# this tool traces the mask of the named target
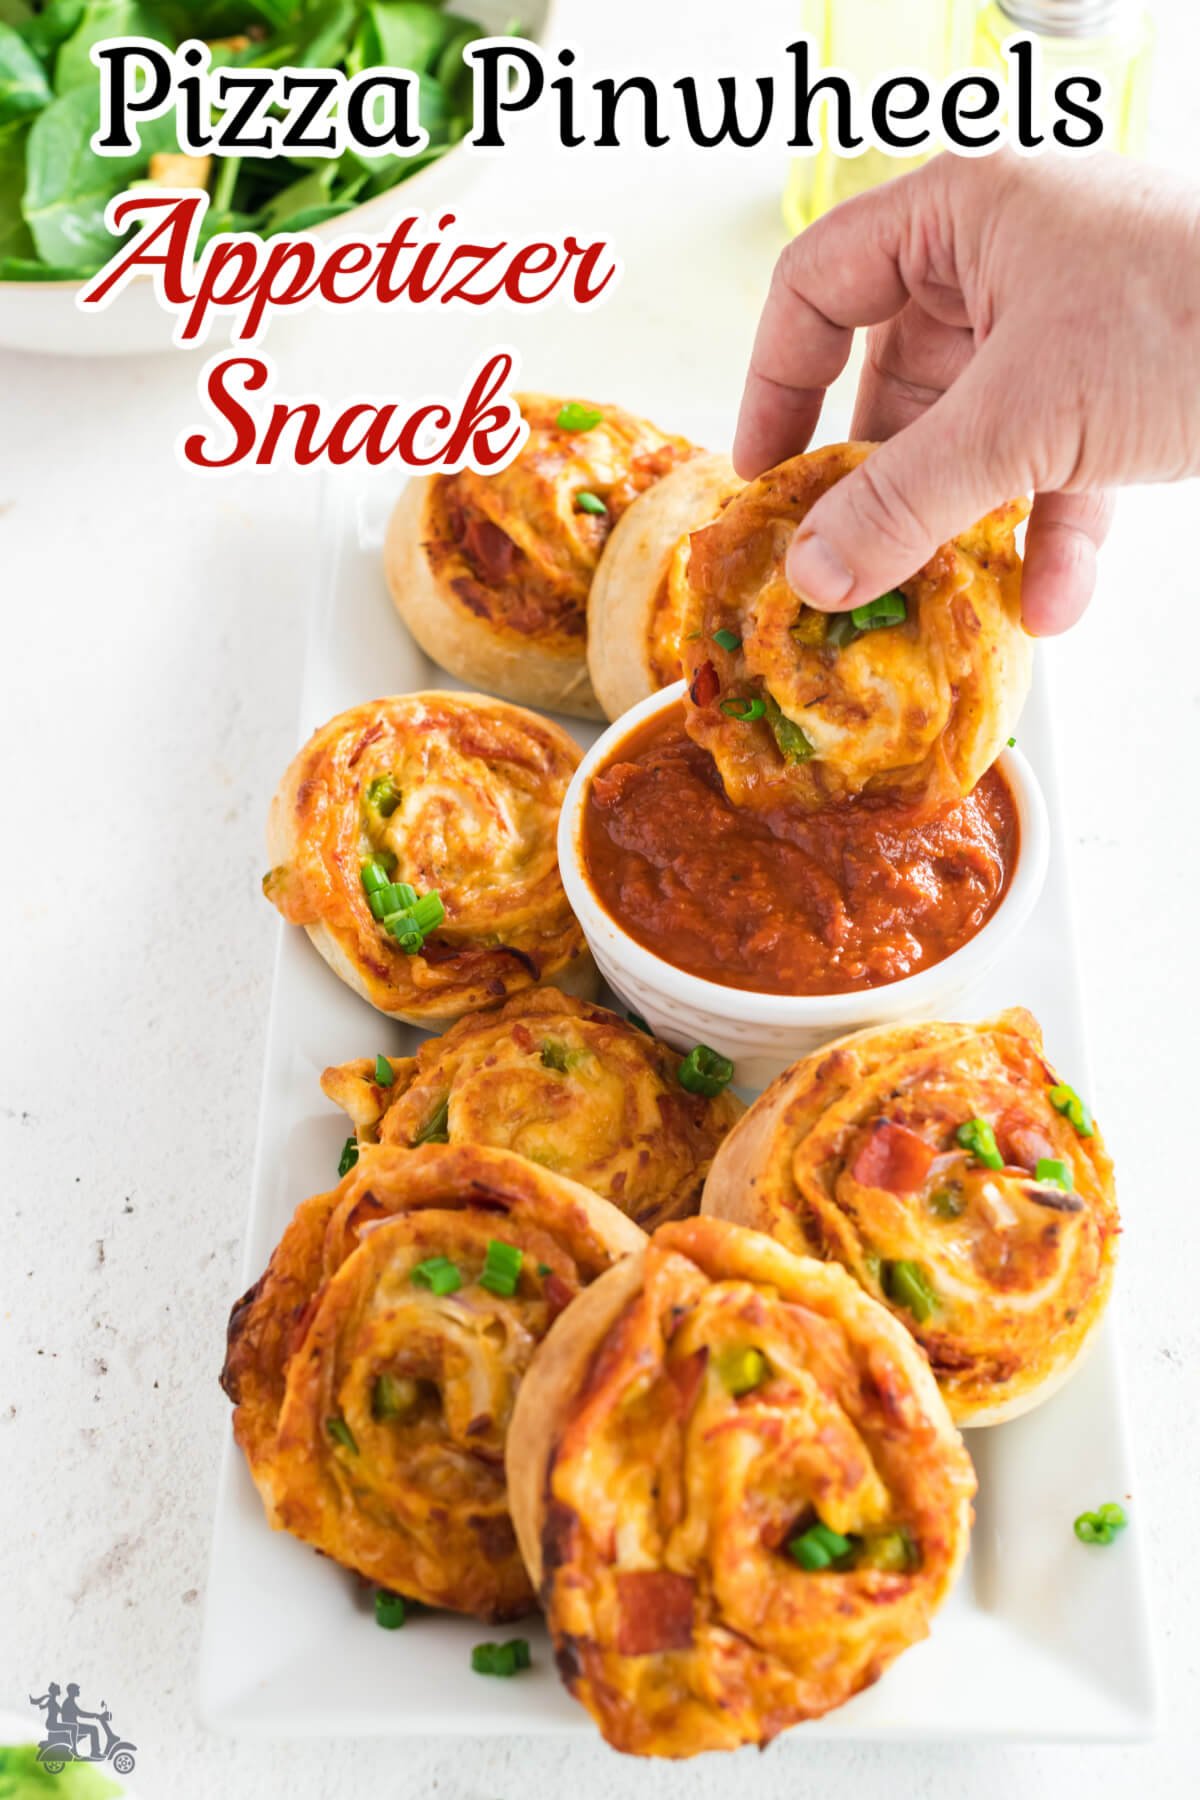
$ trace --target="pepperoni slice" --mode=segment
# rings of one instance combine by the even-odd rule
[[[511,572],[516,554],[516,545],[505,532],[491,521],[474,515],[468,515],[465,526],[464,543],[467,553],[481,579],[494,584],[502,582]]]
[[[1039,1123],[1020,1110],[1013,1108],[1002,1114],[995,1127],[998,1147],[1007,1164],[1035,1173],[1039,1159],[1054,1159],[1057,1153],[1053,1142]]]
[[[936,1152],[919,1134],[904,1126],[885,1120],[877,1120],[855,1159],[851,1172],[854,1180],[863,1186],[876,1188],[898,1195],[911,1193],[920,1189],[926,1180]]]
[[[711,705],[720,693],[720,680],[715,667],[711,661],[706,661],[697,671],[691,684],[690,695],[692,702],[698,707],[705,707]]]
[[[689,1648],[693,1640],[695,1585],[690,1578],[673,1572],[652,1570],[616,1574],[619,1615],[617,1648],[620,1655],[636,1656]]]

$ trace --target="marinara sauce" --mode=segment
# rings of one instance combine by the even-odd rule
[[[591,781],[583,816],[583,855],[592,887],[610,915],[640,944],[673,965],[712,982],[755,991],[795,995],[831,994],[885,985],[940,962],[975,935],[1000,903],[1019,851],[1019,827],[1013,795],[995,767],[985,775],[969,797],[931,815],[883,798],[865,797],[818,813],[791,807],[752,812],[731,805],[710,756],[685,734],[682,703],[656,716],[627,737]]]

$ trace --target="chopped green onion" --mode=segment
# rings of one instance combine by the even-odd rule
[[[1073,1088],[1066,1084],[1058,1084],[1049,1089],[1049,1098],[1055,1109],[1066,1117],[1079,1137],[1088,1138],[1095,1135],[1094,1119],[1087,1105]]]
[[[904,1573],[919,1565],[919,1552],[910,1534],[903,1526],[866,1538],[859,1559],[859,1565],[893,1573]]]
[[[918,1263],[907,1260],[884,1263],[882,1271],[884,1291],[893,1303],[911,1312],[918,1323],[924,1323],[938,1307],[937,1297]]]
[[[338,1175],[341,1179],[355,1166],[359,1158],[359,1145],[356,1137],[352,1136],[345,1139],[338,1165]]]
[[[576,510],[595,516],[606,516],[608,510],[604,502],[596,495],[586,490],[576,493]]]
[[[824,642],[838,649],[843,648],[857,639],[861,634],[850,613],[843,612],[829,617]]]
[[[768,1361],[761,1351],[753,1347],[744,1347],[727,1350],[716,1359],[716,1370],[723,1385],[731,1395],[738,1397],[752,1391],[763,1384],[770,1374]]]
[[[411,1416],[416,1407],[419,1396],[416,1383],[408,1378],[397,1378],[386,1372],[376,1378],[372,1391],[372,1414],[375,1419],[382,1421],[399,1419]]]
[[[838,1559],[851,1553],[854,1547],[853,1540],[836,1532],[818,1522],[788,1542],[787,1547],[789,1554],[806,1571],[815,1572],[828,1568]]]
[[[943,1220],[951,1220],[960,1217],[965,1209],[965,1201],[961,1194],[950,1188],[936,1190],[931,1194],[927,1202],[929,1210],[936,1217]]]
[[[567,1047],[559,1041],[549,1039],[542,1042],[540,1059],[543,1067],[564,1073],[569,1069],[569,1053]]]
[[[523,1260],[523,1253],[518,1247],[503,1241],[492,1239],[487,1244],[484,1268],[479,1279],[479,1284],[486,1289],[503,1297],[511,1297],[516,1291]]]
[[[741,647],[742,637],[728,628],[722,628],[713,633],[713,641],[725,651],[732,653]]]
[[[387,775],[372,780],[367,784],[366,795],[367,804],[383,818],[389,818],[399,806],[402,797],[391,776]]]
[[[383,1589],[376,1589],[374,1597],[374,1606],[376,1621],[382,1629],[393,1630],[403,1627],[406,1622],[406,1605],[403,1597]]]
[[[704,633],[701,629],[697,628],[685,633],[683,641],[696,641],[703,637]]]
[[[720,710],[728,716],[744,723],[757,721],[764,716],[766,709],[763,699],[758,697],[737,696],[720,701]]]
[[[975,1117],[958,1126],[955,1139],[959,1145],[970,1152],[981,1164],[992,1169],[1004,1168],[1004,1160],[999,1151],[992,1126],[985,1120]]]
[[[869,631],[894,625],[907,620],[907,604],[904,595],[897,590],[893,590],[861,606],[851,609],[850,617],[855,627],[860,631]]]
[[[369,892],[368,899],[373,916],[382,923],[391,915],[411,908],[417,901],[417,892],[410,884],[386,882],[383,886]]]
[[[573,433],[584,432],[592,429],[602,421],[602,411],[590,408],[577,401],[563,403],[555,422],[558,429]]]
[[[540,1277],[544,1278],[548,1276],[553,1272],[550,1264],[540,1262],[537,1266],[537,1272]]]
[[[1038,1182],[1057,1187],[1069,1192],[1072,1187],[1072,1178],[1065,1162],[1059,1159],[1039,1158],[1036,1165],[1035,1178]]]
[[[363,889],[369,894],[379,891],[388,884],[388,872],[377,857],[372,857],[362,864],[360,874]]]
[[[678,1081],[687,1091],[706,1097],[717,1097],[734,1077],[734,1064],[705,1045],[697,1045],[685,1057],[678,1070]]]
[[[353,1454],[358,1454],[358,1445],[350,1428],[344,1419],[340,1415],[336,1415],[326,1419],[326,1426],[329,1436]]]
[[[1016,740],[1015,736],[1010,736],[1007,741],[1007,747],[1011,748],[1016,746]]]
[[[531,1667],[530,1645],[525,1639],[515,1639],[502,1643],[482,1643],[473,1647],[471,1654],[471,1668],[476,1673],[507,1678]]]
[[[449,1143],[448,1119],[449,1105],[449,1094],[440,1103],[428,1120],[411,1140],[411,1147],[415,1147],[428,1143]]]
[[[815,748],[799,725],[784,713],[772,696],[768,692],[763,699],[768,724],[774,736],[778,749],[788,763],[808,761],[815,753]]]
[[[631,1010],[627,1014],[627,1021],[637,1030],[647,1035],[652,1035],[651,1030],[646,1020],[639,1014]]]
[[[1123,1507],[1116,1503],[1105,1503],[1098,1510],[1081,1513],[1075,1520],[1073,1526],[1075,1535],[1083,1543],[1104,1545],[1111,1544],[1117,1534],[1128,1525],[1128,1517]]]
[[[395,1077],[394,1072],[388,1059],[381,1054],[377,1054],[375,1061],[374,1080],[376,1085],[387,1087],[393,1085]]]
[[[406,954],[417,954],[423,947],[425,938],[442,924],[446,915],[440,896],[435,890],[418,898],[414,890],[406,884],[396,884],[371,897],[372,909],[385,929]],[[389,904],[395,899],[396,906]]]
[[[462,1285],[461,1272],[456,1264],[444,1256],[437,1256],[423,1261],[412,1268],[411,1279],[414,1285],[427,1289],[441,1297],[457,1291]]]

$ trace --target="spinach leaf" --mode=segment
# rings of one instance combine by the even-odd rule
[[[95,157],[89,143],[99,124],[99,88],[77,88],[55,99],[35,120],[28,139],[24,213],[40,256],[48,263],[66,267],[101,267],[112,254],[116,243],[104,226],[104,211],[109,201],[146,172],[151,153],[176,149],[174,114],[140,124],[141,150],[126,157]]]
[[[20,24],[29,20],[33,15],[33,9],[27,0],[0,0],[0,21],[10,25]]]
[[[0,259],[16,258],[28,260],[36,256],[35,247],[22,213],[22,199],[25,176],[25,143],[28,136],[28,127],[14,126],[0,132]]]
[[[173,50],[176,41],[165,19],[153,6],[140,4],[133,0],[89,0],[79,24],[69,38],[60,46],[55,63],[55,90],[61,95],[76,88],[96,84],[99,73],[88,56],[93,45],[107,38],[121,36],[136,36],[158,40]]]
[[[421,0],[376,0],[367,7],[363,43],[369,64],[379,64],[407,69],[419,73],[431,69],[453,36],[459,22]]]
[[[0,22],[0,126],[41,110],[53,96],[43,65],[18,32],[9,24]]]
[[[78,25],[84,13],[86,0],[49,0],[39,12],[22,25],[21,30],[23,38],[39,56],[49,60],[58,45],[71,35]]]

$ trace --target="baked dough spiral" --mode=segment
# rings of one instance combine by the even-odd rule
[[[345,711],[316,732],[292,762],[273,801],[267,832],[272,868],[263,889],[285,919],[302,927],[339,977],[381,1011],[415,1025],[450,1020],[545,980],[588,995],[596,990],[596,972],[560,881],[555,835],[562,798],[580,755],[576,744],[554,723],[497,700],[459,693],[425,692],[373,701]],[[372,912],[362,873],[371,862],[385,866],[392,881],[440,898],[446,915],[415,954],[407,953]]]
[[[638,497],[693,452],[693,446],[616,407],[535,395],[517,396],[530,436],[510,466],[491,476],[469,470],[410,481],[392,516],[385,547],[385,571],[395,606],[421,648],[450,673],[515,701],[587,718],[604,717],[589,680],[586,647],[588,593],[609,532]]]
[[[788,801],[814,808],[864,792],[890,792],[920,804],[941,804],[969,794],[1014,730],[1032,673],[1032,643],[1020,625],[1020,560],[1012,535],[1027,509],[1023,502],[1010,502],[946,545],[897,592],[876,601],[873,616],[827,615],[803,605],[786,581],[783,564],[793,532],[819,497],[871,453],[870,444],[841,444],[791,458],[744,488],[712,524],[692,536],[688,573],[692,606],[682,648],[689,686],[688,732],[713,755],[729,798],[739,805],[773,806]]]
[[[434,1128],[451,1143],[470,1142],[508,1149],[582,1183],[609,1200],[644,1228],[698,1211],[703,1182],[718,1144],[745,1109],[729,1091],[710,1098],[689,1091],[678,1082],[679,1054],[610,1011],[545,987],[516,996],[495,1012],[470,1015],[441,1037],[425,1041],[414,1057],[388,1060],[391,1084],[379,1085],[376,1059],[363,1059],[324,1071],[322,1089],[352,1117],[360,1142],[410,1145]]]
[[[784,1073],[755,1103],[719,1151],[706,1184],[703,1211],[769,1232],[789,1248],[839,1262],[907,1327],[927,1354],[954,1418],[961,1425],[988,1425],[1012,1418],[1045,1400],[1067,1377],[1108,1302],[1119,1226],[1111,1162],[1090,1114],[1044,1058],[1040,1027],[1024,1009],[1012,1009],[979,1024],[924,1023],[869,1029],[826,1047]]]
[[[610,535],[591,587],[588,609],[588,662],[593,688],[609,720],[614,720],[650,694],[679,680],[683,673],[680,647],[691,603],[687,577],[691,533],[712,520],[742,485],[725,457],[701,452],[662,478],[627,510]]]
[[[503,1458],[517,1385],[547,1328],[587,1283],[645,1240],[633,1223],[585,1189],[502,1151],[431,1145],[418,1150],[367,1149],[338,1187],[301,1204],[263,1276],[233,1310],[222,1385],[235,1404],[234,1429],[273,1526],[287,1531],[373,1582],[428,1604],[491,1619],[518,1617],[533,1606],[533,1594],[516,1546],[507,1507]],[[486,1285],[494,1241],[521,1253],[513,1292]],[[430,1272],[450,1266],[457,1271],[457,1286]]]
[[[518,1400],[508,1450],[510,1501],[523,1556],[541,1596],[563,1679],[617,1749],[676,1758],[768,1740],[793,1723],[823,1714],[874,1681],[906,1646],[922,1637],[965,1557],[975,1483],[970,1463],[924,1359],[902,1328],[837,1268],[792,1255],[776,1242],[723,1221],[699,1218],[662,1226],[648,1247],[599,1279],[557,1324],[537,1355]]]

